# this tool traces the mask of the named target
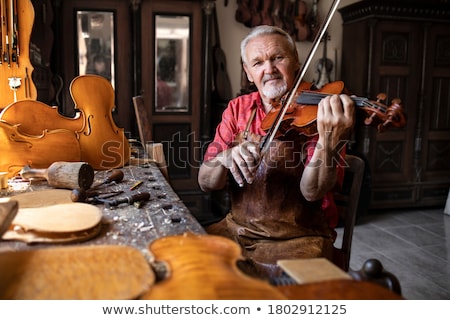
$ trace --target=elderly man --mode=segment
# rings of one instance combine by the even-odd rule
[[[298,56],[295,43],[287,32],[272,26],[258,26],[251,31],[241,44],[241,57],[248,80],[254,83],[259,91],[237,97],[230,101],[216,130],[215,138],[208,147],[199,171],[198,182],[203,191],[219,190],[226,187],[230,175],[231,210],[227,216],[219,222],[206,227],[208,232],[229,237],[241,245],[245,261],[241,265],[245,272],[260,277],[274,277],[281,273],[276,261],[280,259],[322,257],[331,257],[338,217],[332,194],[333,189],[341,185],[343,177],[343,157],[345,153],[345,142],[354,124],[354,102],[346,95],[330,95],[321,100],[317,109],[317,134],[307,136],[297,129],[281,133],[274,139],[265,153],[261,153],[260,142],[267,132],[261,127],[267,115],[280,105],[280,99],[292,88],[301,65]]]

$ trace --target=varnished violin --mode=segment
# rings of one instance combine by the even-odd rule
[[[317,116],[317,110],[319,102],[327,95],[344,93],[348,93],[342,81],[335,81],[324,85],[320,90],[312,90],[312,83],[304,82],[301,83],[294,102],[289,105],[281,123],[277,137],[290,130],[295,130],[307,136],[311,136],[317,134],[315,123]],[[386,98],[386,94],[380,93],[377,97],[377,101],[372,101],[367,98],[363,97],[350,96],[356,106],[362,108],[367,114],[365,121],[366,125],[376,124],[380,132],[391,126],[399,128],[403,127],[406,123],[406,119],[402,108],[400,99],[394,99],[389,107],[380,102]],[[274,106],[273,111],[267,114],[261,125],[262,129],[266,131],[270,129],[278,117],[280,110],[281,102],[278,106]]]

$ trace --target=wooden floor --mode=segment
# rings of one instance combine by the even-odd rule
[[[358,270],[367,259],[375,258],[381,261],[386,270],[395,274],[398,278],[402,287],[403,296],[407,299],[435,300],[450,299],[450,215],[444,214],[444,208],[435,208],[433,209],[418,209],[371,212],[359,218],[354,231],[350,268]],[[343,234],[340,227],[338,233],[339,237]]]

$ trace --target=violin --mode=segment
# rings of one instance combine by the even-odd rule
[[[260,25],[262,20],[261,15],[259,10],[260,8],[260,0],[251,0],[250,3],[250,10],[252,18],[251,19],[250,26],[253,27]]]
[[[327,57],[327,43],[329,39],[329,36],[327,32],[326,32],[324,36],[323,43],[323,56],[318,62],[316,66],[316,71],[318,72],[319,76],[317,80],[315,83],[318,88],[322,87],[325,84],[331,82],[330,75],[333,68],[333,61]]]
[[[295,130],[307,136],[312,136],[317,134],[316,121],[318,104],[325,96],[335,94],[348,93],[342,81],[335,81],[324,85],[320,90],[313,90],[312,83],[306,82],[302,82],[299,87],[294,102],[289,105],[280,126],[276,136],[284,135],[291,130]],[[359,107],[366,112],[367,116],[364,122],[367,125],[376,124],[380,132],[391,126],[399,128],[404,127],[406,123],[406,119],[400,99],[393,99],[392,103],[389,107],[380,102],[387,97],[381,92],[377,97],[377,101],[372,101],[367,98],[363,97],[350,96],[356,107]],[[268,131],[272,127],[278,116],[281,109],[282,102],[275,106],[266,116],[262,123],[261,127],[264,131]]]
[[[295,26],[296,33],[295,34],[295,40],[298,41],[304,41],[308,39],[310,35],[310,31],[306,22],[307,6],[305,2],[306,1],[299,1],[297,4],[296,10],[296,14],[294,22]]]
[[[262,4],[261,19],[261,24],[272,25],[274,25],[274,21],[270,11],[273,5],[273,0],[263,0]]]
[[[250,9],[250,0],[241,0],[237,1],[237,9],[235,13],[235,20],[243,24],[248,27],[251,27],[250,23],[252,18],[252,13]]]

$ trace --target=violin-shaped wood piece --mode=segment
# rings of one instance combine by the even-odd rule
[[[240,247],[237,243],[227,238],[213,235],[203,235],[186,233],[181,235],[167,236],[152,242],[149,246],[149,250],[154,256],[156,261],[165,266],[166,272],[163,279],[155,284],[141,299],[148,299],[152,300],[159,299],[165,300],[180,299],[198,300],[219,299],[231,299],[235,300],[250,299],[270,299],[277,300],[286,298],[280,292],[265,281],[251,277],[243,273],[237,266],[237,261],[242,259]]]
[[[0,170],[9,172],[10,177],[16,174],[26,165],[41,169],[46,168],[56,161],[80,161],[89,163],[96,170],[102,170],[123,167],[130,160],[130,149],[128,140],[124,133],[124,129],[117,127],[112,116],[114,105],[114,90],[110,82],[105,78],[94,75],[83,75],[77,77],[72,81],[70,91],[77,110],[77,116],[73,118],[66,117],[60,114],[56,108],[37,101],[29,100],[18,101],[7,106],[0,114],[0,150],[3,156],[0,160]]]
[[[45,130],[39,135],[30,135],[22,132],[20,124],[13,125],[0,119],[0,148],[2,156],[0,158],[0,171],[8,172],[8,177],[10,178],[16,175],[25,165],[29,165],[35,168],[46,168],[55,161],[80,161],[81,157],[81,152],[76,133],[66,129]]]
[[[79,133],[79,139],[81,150],[82,160],[88,162],[95,170],[101,170],[122,167],[129,162],[130,154],[130,146],[122,128],[117,127],[112,116],[112,112],[115,106],[115,97],[114,90],[110,82],[106,79],[102,77],[94,75],[82,75],[73,79],[70,85],[70,92],[76,108],[82,112],[85,120],[83,129]]]

